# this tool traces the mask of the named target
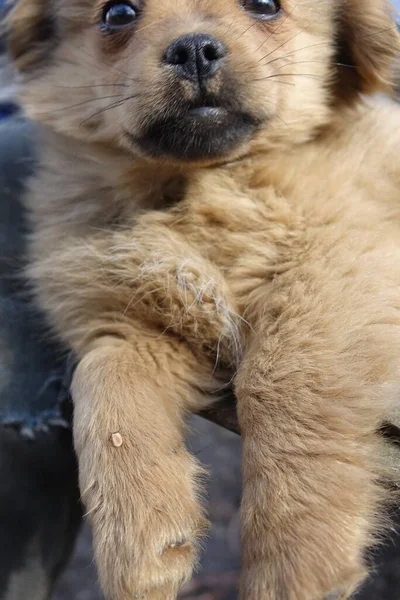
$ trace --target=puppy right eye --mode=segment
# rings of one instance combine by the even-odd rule
[[[135,21],[138,15],[134,7],[128,2],[113,2],[106,5],[103,12],[102,23],[102,28],[107,30],[112,29],[117,29],[128,25]]]

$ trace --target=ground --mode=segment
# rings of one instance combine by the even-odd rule
[[[240,562],[239,526],[241,444],[239,437],[197,418],[194,420],[190,443],[191,447],[203,464],[209,468],[211,475],[209,483],[208,508],[213,525],[205,550],[202,563],[202,570],[189,586],[181,600],[237,600],[237,585]],[[93,562],[89,528],[85,526],[78,541],[74,556],[60,583],[54,600],[103,600],[97,581],[96,571]],[[385,547],[377,554],[375,562],[380,565],[374,576],[366,584],[356,600],[400,600],[400,537],[393,531],[391,538]]]

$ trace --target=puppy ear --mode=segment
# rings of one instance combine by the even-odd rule
[[[349,100],[357,94],[371,94],[377,92],[390,92],[393,86],[394,74],[394,58],[398,55],[400,48],[400,37],[397,29],[392,5],[386,0],[343,0],[339,5],[337,19],[338,24],[337,43],[338,50],[336,60],[338,69],[337,92],[340,97]]]
[[[32,68],[42,61],[48,54],[56,35],[55,21],[51,13],[50,4],[49,0],[16,0],[15,4],[8,13],[5,19],[5,36],[7,48],[10,56],[19,71],[26,71]]]

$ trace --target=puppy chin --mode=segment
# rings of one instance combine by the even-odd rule
[[[157,120],[152,123],[139,135],[126,134],[133,146],[137,148],[139,152],[151,158],[166,159],[182,162],[211,162],[225,159],[237,150],[245,143],[250,140],[260,125],[260,120],[248,114],[232,112],[224,108],[203,106],[189,110],[184,114]]]

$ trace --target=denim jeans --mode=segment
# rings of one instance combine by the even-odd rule
[[[67,352],[49,340],[43,316],[33,309],[29,296],[29,289],[21,274],[24,260],[26,221],[20,199],[26,178],[34,167],[34,126],[19,116],[0,121],[0,541],[0,600],[47,600],[50,596],[56,580],[70,554],[81,521],[81,511],[77,481],[77,467],[73,449],[70,427],[71,410],[66,377]]]

